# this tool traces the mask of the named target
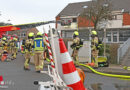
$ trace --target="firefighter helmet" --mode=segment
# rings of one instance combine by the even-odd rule
[[[79,34],[77,30],[76,32],[75,30],[74,35],[78,36]]]
[[[3,41],[7,40],[6,37],[3,37],[2,40],[5,40]]]
[[[91,34],[93,35],[97,35],[97,32],[94,30],[92,30]]]
[[[28,35],[28,37],[34,37],[34,33],[32,32],[31,31]]]
[[[13,40],[16,41],[17,41],[17,38],[14,37]]]
[[[39,32],[38,31],[37,36],[42,36],[42,34],[43,33]]]

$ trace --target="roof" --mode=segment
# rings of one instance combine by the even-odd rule
[[[85,2],[80,2],[74,3],[70,3],[56,16],[76,16],[80,13],[83,12],[84,8],[83,10],[83,6],[88,6],[89,7],[91,5],[92,1],[87,1]],[[112,5],[112,9],[113,11],[117,10],[121,10],[124,9],[126,11],[130,12],[130,6],[129,8],[130,2],[130,0],[111,0]]]

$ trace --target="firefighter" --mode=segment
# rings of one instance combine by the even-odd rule
[[[72,42],[71,47],[73,50],[72,55],[73,59],[77,65],[79,62],[78,52],[80,47],[80,40],[78,31],[75,31],[73,34],[73,44]]]
[[[12,41],[11,38],[8,40],[8,53],[10,54],[11,53],[11,49],[10,42]]]
[[[11,36],[8,40],[8,54],[7,61],[11,61],[11,55],[12,57],[11,48],[12,48],[10,44],[12,40]]]
[[[34,39],[34,33],[30,32],[28,35],[28,39],[26,40],[24,46],[25,44],[24,48],[25,46],[25,59],[24,66],[24,70],[30,70],[29,65],[30,60],[33,53]]]
[[[7,39],[6,37],[3,37],[1,43],[2,48],[1,55],[2,57],[2,53],[3,55],[8,53],[7,48],[8,50],[8,46]],[[3,58],[1,58],[1,59],[2,59]]]
[[[7,39],[8,38],[4,37],[2,39],[2,46],[4,51],[7,51],[7,45],[8,47]]]
[[[25,39],[23,39],[21,47],[21,53],[24,54],[25,52]]]
[[[8,44],[9,48],[9,55],[8,60],[13,60],[13,58],[12,57],[14,52],[13,51],[14,44],[13,41],[13,37],[11,37]]]
[[[17,42],[17,38],[13,37],[13,41],[12,39],[10,43],[11,49],[11,53],[12,55],[11,60],[12,60],[16,59],[17,49],[17,45],[18,47]]]
[[[2,47],[2,40],[0,40],[0,61],[1,59],[3,50]]]
[[[92,61],[94,64],[94,68],[98,68],[98,56],[99,50],[98,49],[99,43],[99,39],[97,35],[97,32],[94,30],[92,30],[91,33],[92,40],[91,41],[91,51]]]
[[[98,47],[97,48],[99,51],[98,56],[103,56],[104,48],[102,43],[103,42],[99,40]]]
[[[44,54],[45,40],[44,41],[43,36],[41,32],[38,32],[34,40],[34,56],[35,68],[36,72],[42,71],[43,69],[44,61],[44,57],[43,52]]]

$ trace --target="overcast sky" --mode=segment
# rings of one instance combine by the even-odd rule
[[[1,1],[0,4],[0,12],[1,16],[0,17],[0,21],[9,22],[13,24],[20,24],[36,22],[47,21],[51,20],[55,20],[55,16],[69,3],[78,2],[87,1],[89,0],[0,0]],[[46,24],[45,28],[48,29],[47,27],[48,27]],[[41,27],[37,28],[40,30],[41,30]],[[54,27],[54,25],[50,25],[53,27]],[[10,20],[12,21],[7,21]]]

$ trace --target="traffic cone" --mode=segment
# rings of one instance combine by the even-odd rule
[[[62,69],[63,73],[63,77],[64,81],[67,85],[69,87],[73,88],[73,90],[86,90],[79,76],[77,71],[71,58],[65,45],[63,41],[64,40],[60,38],[59,41],[60,50],[61,56]]]
[[[3,76],[0,76],[0,85],[4,85]]]

